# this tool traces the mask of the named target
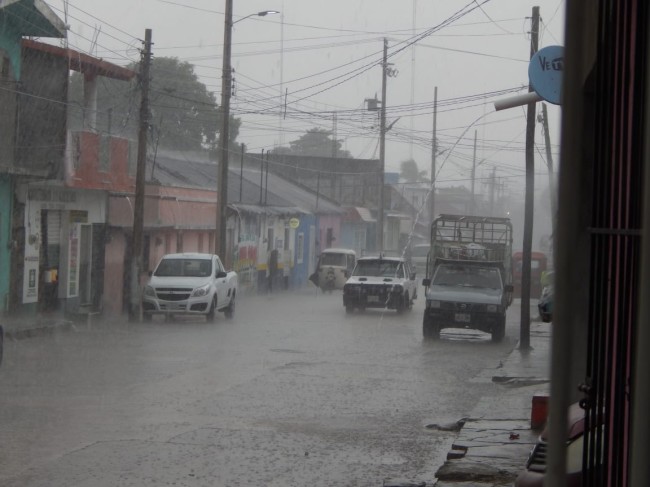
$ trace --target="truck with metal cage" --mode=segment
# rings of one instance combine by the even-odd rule
[[[431,244],[426,267],[426,275],[422,282],[425,289],[426,303],[423,320],[423,334],[425,338],[439,339],[442,328],[460,328],[475,329],[491,334],[493,341],[501,341],[505,334],[506,311],[512,300],[512,224],[508,218],[441,214],[433,221],[431,227]]]

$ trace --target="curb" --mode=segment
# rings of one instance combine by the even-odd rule
[[[15,325],[6,325],[8,324],[3,325],[5,338],[13,340],[18,340],[53,334],[54,333],[60,331],[68,331],[72,328],[73,322],[66,320],[59,320],[52,322],[42,322],[32,325],[27,326]]]

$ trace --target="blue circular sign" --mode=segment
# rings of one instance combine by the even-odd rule
[[[538,51],[530,60],[528,72],[530,83],[537,94],[550,103],[559,105],[561,101],[562,82],[564,66],[564,46],[548,46]]]

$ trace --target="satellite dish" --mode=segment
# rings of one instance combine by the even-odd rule
[[[549,103],[559,105],[561,102],[562,81],[564,68],[564,46],[547,46],[539,51],[531,58],[528,71],[530,83],[536,93]]]

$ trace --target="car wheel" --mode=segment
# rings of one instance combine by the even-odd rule
[[[497,343],[502,341],[505,335],[505,318],[501,318],[496,326],[492,331],[491,336],[492,334],[492,342],[493,342]]]
[[[224,314],[227,319],[231,319],[234,317],[235,309],[235,303],[236,293],[233,292],[233,294],[230,302],[227,308],[225,309]]]
[[[408,307],[408,294],[405,295],[399,298],[399,300],[396,305],[396,310],[397,314],[402,314]]]
[[[212,301],[208,312],[206,315],[206,321],[214,321],[215,317],[215,312],[217,303],[216,300],[216,296],[214,296]]]
[[[142,314],[143,322],[151,322],[152,320],[152,314],[150,313],[146,313],[146,312]]]
[[[354,310],[354,307],[350,306],[346,306],[345,308],[346,314],[352,314]]]
[[[440,329],[439,325],[434,322],[433,318],[425,314],[423,321],[423,338],[428,339],[438,340],[440,337]]]

